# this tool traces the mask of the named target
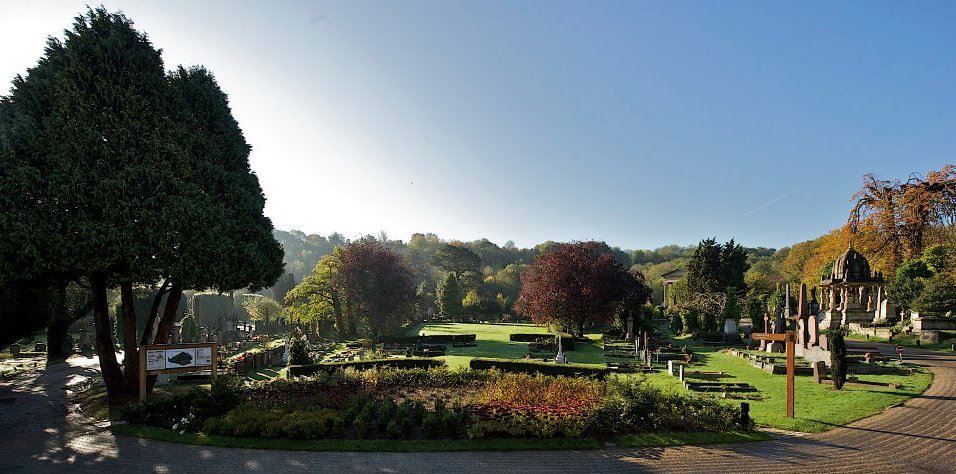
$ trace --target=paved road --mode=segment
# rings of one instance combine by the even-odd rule
[[[115,436],[101,426],[93,424],[68,403],[63,385],[92,374],[95,368],[90,360],[80,359],[48,368],[47,372],[18,377],[0,384],[0,472],[68,471],[73,472],[181,472],[312,471],[443,472],[663,472],[740,471],[759,472],[956,472],[956,356],[913,351],[907,357],[930,368],[935,374],[933,385],[923,396],[867,419],[817,435],[783,435],[772,441],[719,446],[546,452],[384,453],[322,453],[226,449],[183,445]]]

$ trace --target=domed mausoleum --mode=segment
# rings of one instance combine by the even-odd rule
[[[851,246],[834,261],[829,277],[821,277],[822,302],[821,313],[824,326],[835,327],[852,323],[867,323],[882,322],[896,318],[886,294],[883,275],[879,272],[872,272],[868,260]]]

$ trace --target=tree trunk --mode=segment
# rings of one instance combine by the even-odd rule
[[[155,344],[166,344],[169,340],[169,335],[175,320],[183,290],[180,284],[173,283],[169,290],[162,316],[157,325],[157,330],[153,339],[150,343]],[[152,389],[156,381],[157,376],[148,376],[147,381],[148,389]]]
[[[137,328],[132,285],[132,281],[124,281],[120,283],[121,297],[121,301],[123,324],[123,344],[124,353],[123,370],[126,389],[131,393],[138,391],[139,363],[139,359],[137,339]]]
[[[331,300],[335,322],[339,340],[344,340],[347,332],[345,326],[346,324],[341,305],[338,295],[333,291]]]
[[[93,304],[93,310],[95,329],[95,345],[105,385],[110,398],[115,398],[124,394],[123,372],[116,358],[116,354],[112,336],[112,327],[109,316],[107,296],[106,278],[103,273],[94,273],[91,277],[91,284]]]
[[[168,292],[169,279],[165,279],[163,283],[155,296],[151,305],[150,312],[144,326],[144,329],[140,344],[149,344],[156,339],[160,322],[160,318],[158,312],[162,299]]]
[[[47,329],[47,360],[51,362],[65,360],[72,353],[72,347],[68,347],[68,330],[73,321],[70,317],[69,310],[67,306],[66,289],[68,282],[64,279],[56,281],[56,292],[54,296],[55,300],[53,317]]]

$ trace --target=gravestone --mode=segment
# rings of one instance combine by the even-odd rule
[[[922,344],[938,344],[940,341],[940,331],[934,330],[924,330],[920,332],[919,342]]]
[[[683,382],[684,380],[684,364],[679,364],[678,367],[678,376],[680,381]]]
[[[627,319],[627,324],[626,341],[630,342],[634,340],[634,333],[633,329],[634,321],[633,315],[629,315]]]
[[[672,360],[668,360],[667,365],[668,374],[671,376],[674,376],[674,361]]]
[[[731,318],[726,318],[724,322],[723,332],[722,337],[723,342],[731,344],[736,344],[741,342],[740,336],[738,332],[738,328],[737,324],[735,320]]]
[[[823,381],[826,377],[826,367],[824,361],[817,361],[812,364],[813,370],[813,376],[814,382],[819,384],[824,382]]]

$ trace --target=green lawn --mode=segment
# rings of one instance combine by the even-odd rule
[[[122,435],[180,443],[233,448],[294,450],[301,451],[398,452],[445,451],[490,451],[595,449],[605,446],[607,442],[591,438],[569,439],[565,438],[545,439],[477,439],[455,440],[298,440],[245,438],[187,433],[181,434],[175,431],[155,427],[132,425],[112,425],[112,432]],[[749,433],[679,433],[664,432],[625,436],[614,440],[609,444],[624,447],[660,447],[690,444],[707,444],[758,441],[770,439],[769,435],[757,432]]]
[[[797,376],[795,380],[795,419],[785,418],[786,375],[772,375],[751,365],[745,360],[711,348],[694,347],[694,351],[702,363],[693,365],[690,370],[717,371],[725,372],[718,379],[722,382],[744,382],[758,390],[760,399],[756,400],[731,400],[735,403],[747,401],[751,404],[751,415],[758,424],[789,430],[808,432],[821,432],[874,414],[922,393],[931,384],[932,374],[924,369],[914,367],[886,368],[887,374],[875,375],[859,374],[859,380],[866,381],[900,384],[896,390],[885,387],[867,387],[847,386],[841,391],[834,390],[830,384],[815,384],[810,376]],[[673,389],[676,378],[663,374],[672,381],[666,386]],[[687,376],[688,380],[704,380],[703,377]],[[659,382],[660,378],[650,380]]]
[[[868,339],[865,335],[857,334],[851,334],[847,336],[847,339],[866,342],[877,342],[894,344],[923,349],[947,352],[953,352],[953,345],[956,344],[956,331],[940,331],[941,342],[936,344],[918,344],[919,339],[919,335],[915,334],[900,334],[894,337],[892,341],[885,338],[870,336]]]
[[[466,367],[473,357],[487,357],[517,359],[522,359],[527,355],[528,343],[514,342],[509,341],[509,335],[516,333],[531,333],[548,334],[548,328],[531,324],[514,323],[508,324],[451,323],[431,323],[423,325],[417,325],[409,329],[408,335],[467,334],[476,334],[476,347],[457,347],[447,346],[446,356],[441,357],[451,368]],[[587,334],[595,343],[576,343],[575,350],[566,352],[569,362],[600,365],[604,366],[603,349],[599,344],[600,334]]]

